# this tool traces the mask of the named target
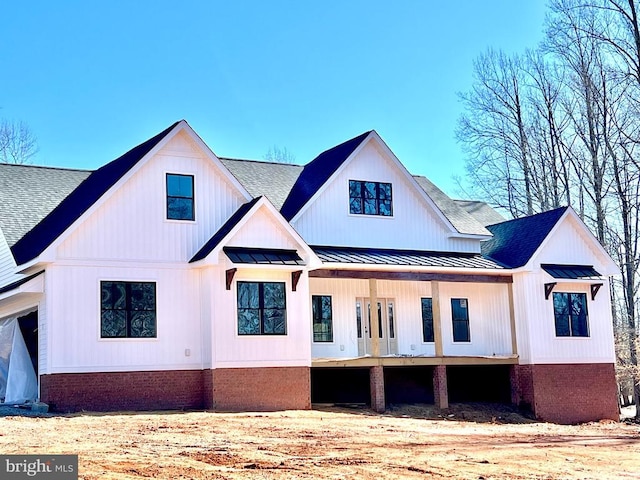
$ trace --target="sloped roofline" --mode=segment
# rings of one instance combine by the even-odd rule
[[[528,261],[522,268],[524,270],[532,270],[537,257],[548,243],[563,222],[569,217],[573,218],[580,229],[590,240],[591,245],[600,253],[607,263],[609,263],[606,275],[616,275],[620,274],[620,270],[611,257],[588,227],[584,223],[572,207],[568,206],[562,216],[558,219],[553,227],[546,236],[532,255]]]
[[[198,265],[204,262],[207,258],[217,254],[226,244],[247,222],[259,209],[263,207],[267,208],[274,217],[287,232],[300,246],[310,258],[307,266],[318,265],[321,263],[314,251],[310,248],[304,240],[265,196],[259,196],[246,203],[239,207],[236,211],[205,244],[191,259],[188,263]]]
[[[128,178],[180,131],[186,131],[209,158],[215,162],[220,169],[245,198],[249,199],[251,196],[188,124],[185,120],[180,120],[156,135],[135,147],[116,159],[94,171],[41,221],[10,248],[18,266],[32,263],[46,251],[63,240],[75,224],[95,209],[123,182]]]

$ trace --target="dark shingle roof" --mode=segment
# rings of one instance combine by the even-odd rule
[[[414,176],[414,178],[420,186],[427,194],[459,233],[465,234],[482,235],[489,236],[490,232],[472,216],[463,209],[434,184],[424,176]]]
[[[481,201],[465,200],[453,200],[455,203],[478,221],[482,226],[492,225],[506,221],[507,219],[485,202]]]
[[[338,169],[355,150],[369,135],[372,131],[368,131],[343,143],[323,152],[305,166],[296,181],[282,206],[281,211],[282,214],[289,222],[301,209]]]
[[[22,237],[45,217],[67,196],[83,181],[90,175],[90,171],[24,165],[0,164],[0,228],[4,234],[8,244],[12,246]]]
[[[503,269],[503,267],[479,254],[452,252],[443,252],[408,250],[366,248],[320,246],[310,246],[323,263],[332,263],[407,266],[462,268]]]
[[[75,221],[164,138],[168,135],[179,122],[176,122],[165,130],[90,174],[86,179],[63,200],[41,221],[12,246],[11,250],[18,265],[28,262],[39,255]]]
[[[487,226],[487,229],[495,236],[482,244],[482,254],[510,268],[517,268],[525,265],[536,251],[565,212],[568,207],[564,207],[534,215]]]
[[[204,259],[210,254],[225,236],[229,234],[234,227],[244,218],[251,209],[262,197],[261,196],[255,198],[239,207],[236,211],[222,226],[190,260],[191,263]]]
[[[266,196],[279,211],[287,196],[298,178],[304,167],[299,165],[236,159],[220,158],[222,162],[232,174],[245,188],[254,198],[262,195]]]

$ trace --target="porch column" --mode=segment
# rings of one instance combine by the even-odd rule
[[[513,286],[512,282],[507,284],[508,294],[509,307],[510,325],[511,335],[512,353],[514,356],[518,354],[517,342],[516,331],[515,312],[513,292]]]
[[[433,376],[434,404],[435,403],[436,408],[445,409],[449,408],[447,382],[447,374],[446,365],[438,365],[434,367]]]
[[[371,404],[371,408],[378,413],[384,412],[386,407],[385,402],[384,370],[381,365],[370,367],[370,382]]]
[[[441,308],[440,304],[439,281],[431,281],[432,305],[433,324],[434,332],[435,356],[438,357],[443,357],[442,333],[441,324]]]
[[[379,330],[379,321],[377,303],[378,305],[377,296],[377,280],[374,278],[370,278],[369,281],[370,316],[371,320],[371,327],[370,331],[371,337],[371,341],[372,357],[380,357]]]

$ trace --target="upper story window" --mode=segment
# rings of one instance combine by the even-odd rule
[[[192,175],[170,174],[166,174],[166,181],[167,203],[167,219],[174,220],[195,220],[194,191],[194,178]]]
[[[456,299],[454,297],[451,301],[452,312],[453,332],[453,342],[470,342],[469,314],[468,311],[468,300],[465,298]]]
[[[286,305],[285,282],[239,282],[237,284],[237,301],[238,335],[286,335]]]
[[[392,188],[391,183],[374,182],[354,180],[349,180],[349,206],[351,214],[390,216],[393,214],[392,201]]]
[[[101,338],[127,338],[156,337],[156,283],[150,282],[101,281]]]
[[[569,336],[576,337],[589,337],[588,324],[587,298],[585,293],[569,293],[553,292],[553,303],[554,311],[556,336],[561,337],[565,337]]]
[[[313,334],[313,342],[333,342],[332,316],[332,297],[324,295],[312,295],[312,302]]]

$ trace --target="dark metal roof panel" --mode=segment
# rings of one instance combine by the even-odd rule
[[[593,266],[581,265],[544,264],[540,265],[548,274],[557,279],[601,279],[602,277],[600,273],[595,270]]]
[[[479,254],[452,252],[441,252],[406,250],[323,246],[311,246],[313,250],[323,263],[365,264],[378,265],[413,266],[455,268],[504,269],[504,267],[489,259],[483,257]]]
[[[278,249],[256,248],[232,247],[224,247],[223,251],[234,264],[248,264],[283,265],[304,265],[304,261],[300,257],[295,250]]]

